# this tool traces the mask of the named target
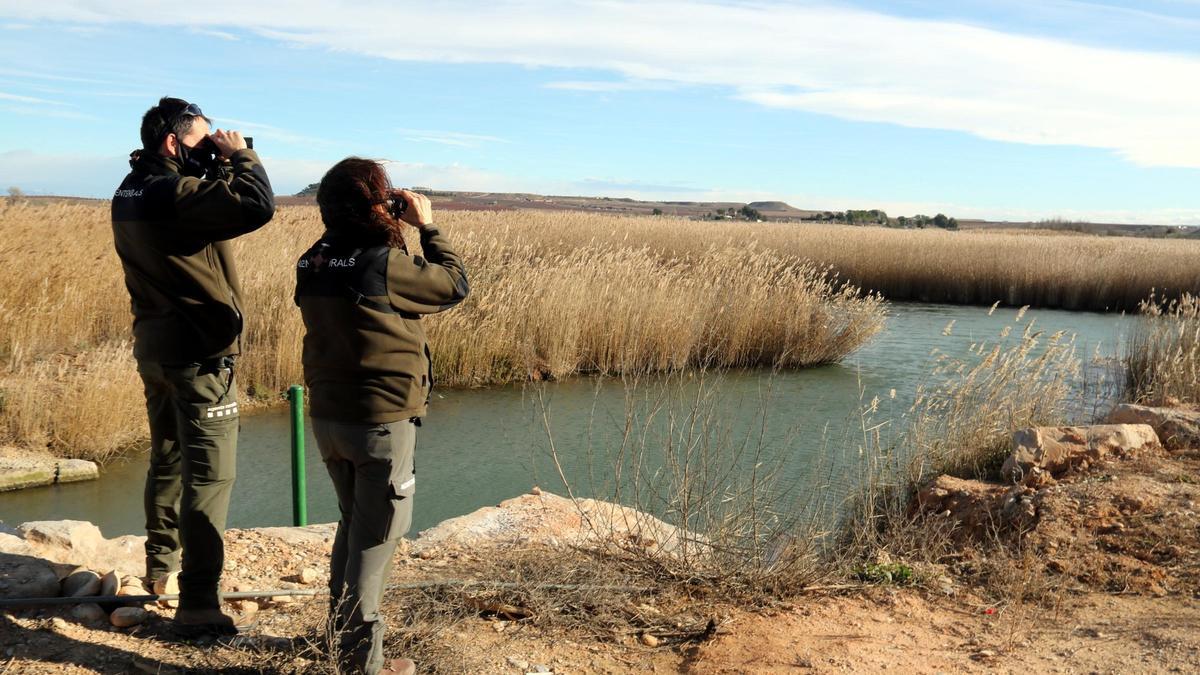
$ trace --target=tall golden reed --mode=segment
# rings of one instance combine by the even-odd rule
[[[1129,397],[1138,402],[1151,405],[1200,404],[1200,297],[1188,294],[1176,300],[1162,302],[1155,296],[1142,303],[1142,312],[1127,345],[1125,359]]]
[[[809,260],[832,271],[856,286],[878,292],[890,300],[933,302],[989,306],[996,302],[1015,307],[1135,311],[1154,289],[1160,298],[1173,299],[1185,292],[1200,295],[1200,240],[1111,237],[1014,230],[904,230],[879,227],[739,221],[699,222],[673,218],[637,218],[619,227],[603,227],[604,217],[580,213],[531,213],[523,233],[565,246],[579,246],[591,242],[613,242],[648,246],[668,257],[685,260],[711,246],[741,249],[751,240],[762,249]]]
[[[435,379],[443,386],[473,386],[533,378],[557,378],[579,373],[633,373],[676,370],[693,366],[806,366],[839,360],[869,339],[884,324],[882,300],[842,284],[802,256],[797,248],[756,243],[760,230],[750,226],[718,233],[712,224],[670,219],[628,218],[557,212],[439,212],[437,217],[467,261],[473,294],[460,307],[426,323],[435,356]],[[100,458],[137,442],[145,433],[140,387],[129,351],[129,302],[112,244],[107,203],[22,203],[0,207],[0,443],[49,448],[59,454]],[[239,373],[243,388],[254,399],[271,402],[288,385],[302,380],[300,359],[302,328],[292,297],[295,259],[323,230],[315,207],[282,207],[271,225],[234,243],[244,291],[247,322]]]

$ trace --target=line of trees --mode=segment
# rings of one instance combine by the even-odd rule
[[[951,230],[958,230],[959,224],[955,218],[939,213],[932,217],[920,214],[914,216],[890,218],[886,212],[878,209],[862,210],[855,210],[851,209],[843,212],[834,212],[826,211],[803,217],[802,221],[843,223],[853,225],[875,225],[904,228],[920,228],[935,227]]]
[[[935,227],[951,230],[958,230],[959,224],[955,218],[946,216],[943,214],[939,213],[932,217],[924,215],[918,215],[910,217],[900,217],[896,219],[898,227],[904,227],[918,228]]]
[[[752,221],[766,221],[767,217],[757,210],[747,205],[743,205],[740,209],[733,207],[729,207],[726,209],[718,209],[714,212],[705,213],[704,220],[717,220],[742,219]]]

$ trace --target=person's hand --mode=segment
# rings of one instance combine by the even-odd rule
[[[432,224],[433,220],[431,202],[427,196],[405,189],[395,191],[407,201],[408,206],[400,218],[405,222],[418,227]]]
[[[214,133],[209,136],[217,146],[222,156],[226,159],[231,158],[232,154],[238,150],[247,149],[248,146],[241,132],[237,131],[219,129]]]

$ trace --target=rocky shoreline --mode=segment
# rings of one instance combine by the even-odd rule
[[[655,518],[626,507],[590,499],[571,500],[534,488],[532,492],[443,522],[402,543],[402,554],[423,559],[437,558],[454,551],[502,546],[602,546],[615,541],[669,554],[682,538],[679,530]],[[0,600],[55,598],[80,598],[127,595],[170,594],[178,591],[172,575],[165,584],[147,590],[140,575],[144,574],[144,536],[128,535],[107,539],[98,527],[84,520],[32,521],[13,527],[0,523]],[[226,536],[231,543],[252,540],[252,551],[243,558],[229,556],[222,591],[243,594],[260,591],[262,602],[291,603],[300,588],[324,588],[326,560],[336,529],[336,522],[298,527],[266,527],[228,530]],[[109,598],[102,606],[112,625],[128,629],[150,615],[132,611]],[[101,605],[81,602],[82,610],[63,610],[89,622],[99,621]],[[233,602],[238,610],[257,609],[259,604],[244,598]],[[174,608],[175,602],[162,600],[158,606]],[[272,575],[254,574],[266,567]],[[135,604],[145,610],[153,609],[150,604]],[[290,570],[290,574],[277,575],[279,569]]]

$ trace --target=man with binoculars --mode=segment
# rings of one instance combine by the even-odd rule
[[[131,170],[113,196],[112,221],[115,246],[123,267],[133,315],[134,354],[144,386],[151,436],[150,460],[145,491],[147,577],[153,582],[179,569],[180,599],[175,624],[188,632],[236,633],[236,621],[219,609],[218,585],[224,562],[223,534],[235,473],[239,416],[234,372],[243,328],[241,292],[229,240],[260,228],[273,218],[275,206],[270,182],[257,154],[238,131],[211,130],[211,122],[196,104],[166,96],[144,114],[141,127],[142,148],[131,153]]]

